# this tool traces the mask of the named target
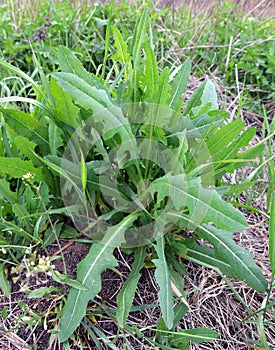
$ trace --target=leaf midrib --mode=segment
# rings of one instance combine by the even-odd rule
[[[203,225],[199,225],[198,227],[202,230],[209,234],[211,236],[216,240],[218,241],[220,245],[221,245],[228,251],[230,251],[237,261],[240,261],[241,263],[247,271],[255,277],[255,275],[241,259],[235,253],[235,252],[230,249],[219,237],[215,235]],[[193,224],[194,224],[193,220],[187,217],[180,214],[174,213],[169,213],[179,218],[183,218],[183,219],[188,221]],[[257,281],[259,281],[259,284],[262,285],[262,283],[256,276]]]
[[[130,214],[127,221],[126,219],[124,222],[112,236],[105,242],[101,250],[100,249],[100,254],[98,254],[96,258],[91,265],[84,278],[82,282],[83,285],[85,285],[85,283],[91,272],[94,267],[99,259],[101,258],[101,254],[103,254],[105,250],[109,247],[111,242],[117,235],[121,229],[128,224],[128,221],[132,220],[132,218]],[[74,303],[74,307],[72,312],[71,315],[73,316],[75,313],[76,307],[78,306],[78,302],[80,295],[83,291],[78,290],[78,292]],[[73,319],[71,316],[67,327],[68,329]],[[100,244],[102,243],[98,243],[96,244]]]
[[[206,206],[210,208],[211,210],[220,215],[221,215],[229,221],[233,222],[234,223],[238,223],[238,224],[243,226],[243,229],[247,228],[242,224],[231,218],[223,214],[223,212],[217,210],[208,204],[204,202],[200,199],[192,195],[176,186],[171,184],[172,183],[167,184],[169,183],[162,181],[157,181],[157,182],[153,184],[157,184],[164,185],[167,187],[171,187],[174,189],[178,190],[183,193],[187,195],[189,197],[199,202],[204,206]]]

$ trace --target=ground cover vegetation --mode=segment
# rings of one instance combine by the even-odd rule
[[[29,2],[6,1],[1,6],[1,92],[0,103],[1,121],[0,162],[1,250],[0,285],[3,295],[1,314],[4,338],[10,344],[28,349],[63,348],[161,349],[250,348],[273,349],[275,248],[274,141],[275,124],[274,119],[275,24],[273,19],[248,16],[238,13],[234,4],[227,2],[215,8],[214,3],[204,12],[195,13],[191,7],[173,8],[145,2],[131,6],[125,2],[101,4],[38,1],[35,6]],[[212,327],[186,326],[182,323],[190,310],[190,300],[199,290],[186,287],[185,282],[189,272],[187,261],[192,263],[193,270],[202,266],[214,272],[246,312],[245,316],[233,322],[229,337],[222,336]],[[250,214],[260,217],[268,250],[269,264],[266,270],[258,266],[250,252],[236,243],[236,236],[251,229]],[[137,303],[144,276],[144,270],[148,270],[155,292],[154,299]],[[257,292],[257,307],[252,307],[233,285],[235,279]],[[108,290],[100,280],[109,276],[113,305],[108,304]],[[250,335],[239,334],[238,326],[245,323],[254,330]],[[144,324],[136,321],[151,312],[155,315]],[[75,248],[80,255],[71,261],[67,253]],[[16,312],[5,298],[11,298],[16,304],[20,297]],[[261,205],[254,205],[260,197]]]

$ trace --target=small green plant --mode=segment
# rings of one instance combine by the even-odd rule
[[[155,267],[155,277],[159,287],[159,303],[162,314],[156,329],[156,340],[160,345],[188,349],[190,340],[198,343],[217,339],[216,331],[206,329],[178,330],[177,326],[187,310],[182,278],[186,269],[178,262],[178,257],[211,267],[224,276],[230,276],[243,280],[253,288],[261,292],[265,290],[267,282],[248,251],[236,245],[232,239],[233,232],[244,230],[248,227],[243,215],[223,198],[230,190],[230,185],[221,187],[223,177],[252,160],[263,150],[265,140],[243,152],[239,150],[248,145],[256,131],[255,127],[244,130],[244,122],[238,120],[226,123],[226,113],[218,108],[215,86],[211,81],[204,82],[187,101],[183,99],[191,69],[190,59],[171,71],[167,66],[159,73],[156,56],[147,35],[148,11],[144,10],[135,28],[131,42],[127,42],[116,26],[112,27],[115,51],[108,57],[113,63],[109,69],[105,66],[107,78],[90,74],[68,48],[60,47],[58,58],[61,71],[53,74],[49,80],[40,70],[42,87],[21,71],[2,61],[2,65],[28,81],[36,95],[34,99],[17,96],[0,98],[2,116],[0,150],[3,215],[0,224],[11,240],[20,237],[40,242],[45,223],[50,217],[50,230],[58,237],[63,228],[56,230],[55,221],[62,215],[71,215],[76,228],[90,238],[90,252],[78,265],[77,283],[71,287],[60,323],[60,342],[67,342],[85,315],[88,304],[101,290],[101,275],[104,270],[116,267],[118,263],[113,254],[116,247],[135,254],[132,271],[117,296],[116,322],[120,329],[126,329],[128,317],[145,258],[149,255]],[[7,103],[20,102],[25,111],[7,107]],[[33,233],[33,218],[37,219]],[[33,105],[28,112],[26,103]],[[32,186],[25,187],[26,179]],[[106,46],[105,57],[109,54]]]

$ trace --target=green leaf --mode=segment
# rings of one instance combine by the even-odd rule
[[[53,243],[60,235],[61,230],[63,225],[63,223],[61,223],[55,222],[53,225],[48,227],[44,234],[44,237],[43,242],[45,246],[47,246]]]
[[[49,143],[47,137],[47,130],[45,125],[30,114],[25,113],[17,110],[8,109],[4,109],[0,107],[0,111],[6,115],[5,121],[11,128],[15,130],[17,134],[21,135],[27,138],[35,143],[40,146],[42,145],[45,147],[46,145],[49,149]]]
[[[131,308],[138,282],[141,276],[140,271],[144,265],[144,260],[146,256],[146,251],[145,247],[140,247],[135,253],[135,259],[132,268],[132,270],[127,279],[124,283],[120,291],[117,295],[116,302],[117,300],[117,308],[116,319],[119,327],[124,327]]]
[[[254,289],[260,292],[264,292],[267,286],[267,282],[263,274],[254,261],[252,256],[247,250],[236,245],[233,239],[232,233],[223,230],[219,230],[212,226],[203,224],[198,227],[195,231],[196,235],[211,243],[214,247],[214,256],[231,266],[228,270],[224,265],[218,268],[226,275],[243,280]],[[173,215],[181,218],[180,223],[186,227],[192,220],[186,216],[175,213]]]
[[[183,318],[186,313],[187,313],[188,309],[188,308],[184,303],[180,302],[179,302],[174,309],[174,316],[173,329],[174,329],[178,326],[180,322]]]
[[[5,265],[3,262],[0,266],[0,287],[3,292],[4,296],[8,298],[10,295],[11,287],[10,289],[10,284],[8,280],[7,276],[5,272]]]
[[[240,149],[248,145],[249,141],[252,139],[256,132],[256,128],[250,128],[246,130],[245,130],[242,135],[239,136],[236,140],[232,140],[232,143],[227,147],[225,147],[215,154],[213,158],[214,161],[218,160],[225,161],[225,163],[227,159],[233,159],[236,157],[238,160],[237,155]],[[236,162],[236,164],[233,163],[235,167],[239,167],[239,162]],[[238,156],[239,157],[240,157],[240,153]]]
[[[218,109],[217,98],[217,94],[215,89],[215,85],[209,80],[200,85],[191,96],[187,102],[186,107],[184,110],[183,115],[189,115],[190,119],[193,119],[210,112]]]
[[[55,123],[51,120],[49,120],[48,133],[49,131],[49,141],[51,153],[51,155],[55,156],[58,154],[58,150],[62,145],[63,147],[63,140],[61,136],[61,131]]]
[[[86,83],[85,81],[78,77],[69,73],[55,73],[54,77],[58,82],[78,104],[87,109],[93,110],[94,113],[91,118],[93,123],[97,123],[97,126],[103,128],[102,132],[104,140],[108,140],[114,137],[114,135],[119,134],[122,143],[117,151],[119,161],[125,159],[126,154],[130,153],[130,159],[133,159],[138,169],[139,165],[136,160],[138,160],[136,140],[133,134],[128,120],[124,116],[121,109],[115,106],[112,102],[105,90],[101,90]],[[88,125],[91,121],[86,121]]]
[[[146,34],[148,19],[148,9],[144,9],[142,13],[140,18],[135,27],[133,36],[131,52],[133,59],[134,69],[139,69],[139,65],[141,61],[141,50],[144,43],[146,39]]]
[[[60,341],[63,342],[67,340],[72,334],[80,323],[86,312],[86,308],[89,301],[94,298],[101,288],[101,273],[108,268],[112,268],[118,265],[113,255],[113,247],[103,245],[96,243],[92,245],[89,254],[78,264],[78,279],[88,286],[88,291],[82,291],[72,288],[69,293],[65,306],[63,315],[60,324]]]
[[[34,236],[23,229],[22,226],[20,227],[17,225],[12,221],[7,221],[2,218],[1,224],[2,222],[3,224],[2,231],[10,231],[16,236],[26,238],[27,240],[31,239],[33,242],[35,237]],[[0,244],[4,244],[6,247],[6,243],[4,242]]]
[[[186,106],[183,112],[183,115],[186,116],[190,114],[193,108],[198,107],[196,106],[201,106],[202,103],[201,100],[203,93],[204,90],[206,86],[206,82],[203,82],[193,93],[187,102]]]
[[[77,290],[83,291],[87,291],[88,289],[86,286],[77,280],[73,280],[69,275],[65,274],[61,274],[54,271],[52,271],[52,276],[53,280],[59,283],[66,284],[73,288]]]
[[[255,186],[255,184],[259,181],[255,180],[257,181],[244,181],[243,183],[230,185],[229,189],[225,192],[225,196],[234,195],[234,197],[238,197],[243,191],[245,191],[250,188]],[[228,184],[226,183],[225,185],[227,186]]]
[[[211,156],[213,156],[219,152],[226,146],[231,142],[232,142],[234,138],[238,136],[238,135],[243,129],[245,124],[241,119],[237,120],[227,124],[212,134],[210,138],[206,141],[206,145],[208,149]]]
[[[83,79],[71,73],[58,72],[53,74],[54,78],[59,84],[78,104],[87,109],[92,109],[95,113],[101,111],[106,108],[110,108],[114,106],[111,100],[105,90],[101,89],[89,84]]]
[[[173,109],[173,110],[180,111],[181,108],[183,103],[183,99],[182,96],[186,90],[187,85],[191,70],[191,60],[187,59],[181,66],[178,72],[175,77],[171,87],[171,97],[169,103],[169,107]]]
[[[161,108],[161,106],[166,106],[171,94],[171,88],[169,84],[170,72],[169,68],[165,67],[161,74],[159,78],[158,86],[158,90],[156,92],[149,101],[150,102],[155,104]]]
[[[114,45],[117,50],[117,51],[112,57],[113,60],[118,62],[123,66],[129,61],[130,57],[130,55],[127,50],[127,45],[122,35],[116,26],[113,26],[112,28],[114,39]]]
[[[224,229],[231,232],[244,230],[248,227],[245,219],[242,214],[231,205],[223,200],[214,189],[207,189],[202,187],[199,177],[192,179],[187,182],[183,174],[179,174],[174,176],[168,174],[154,181],[149,188],[151,194],[157,193],[157,200],[159,204],[165,197],[169,197],[173,203],[176,210],[183,210],[187,207],[189,210],[190,215],[195,225],[202,223],[213,223],[218,228]]]
[[[171,149],[165,150],[162,154],[167,157],[165,157],[166,162],[165,166],[166,172],[168,172],[172,171],[172,174],[175,175],[180,174],[184,172],[184,168],[185,158],[188,151],[188,144],[185,131],[174,134],[173,136],[177,136],[179,143],[178,147]]]
[[[32,230],[32,226],[31,219],[29,216],[29,213],[26,208],[26,202],[24,205],[17,203],[16,203],[12,205],[12,209],[20,224],[20,226],[21,226],[29,232],[33,231]]]
[[[108,133],[110,139],[115,133],[119,132],[123,141],[128,141],[134,138],[130,128],[128,120],[123,115],[121,109],[115,106],[109,97],[105,90],[100,90],[97,88],[87,84],[85,81],[78,77],[69,73],[55,73],[54,77],[62,87],[76,102],[78,104],[87,109],[91,109],[96,114],[92,117],[94,121],[104,123],[104,133]]]
[[[152,48],[148,45],[146,45],[145,50],[146,53],[145,70],[144,74],[142,78],[142,82],[145,86],[146,87],[145,96],[150,98],[152,96],[156,93],[158,85],[158,77],[159,79],[158,72],[158,68],[156,58]]]
[[[194,328],[192,329],[191,329],[179,331],[175,333],[177,337],[177,342],[181,338],[185,340],[193,341],[197,344],[204,342],[212,341],[217,339],[219,335],[216,331],[210,329],[204,328]]]
[[[273,193],[271,199],[270,213],[269,230],[269,255],[273,278],[275,275],[275,190],[273,190]]]
[[[3,178],[4,179],[0,179],[0,198],[2,198],[9,201],[12,205],[13,204],[16,202],[17,202],[17,193],[12,191],[11,191],[9,182],[7,181]]]
[[[31,141],[27,138],[20,135],[21,136],[17,136],[13,139],[15,140],[15,144],[17,148],[20,153],[20,155],[26,156],[32,161],[34,165],[41,165],[37,162],[37,158],[34,155],[35,148],[37,145],[33,142]]]
[[[228,124],[217,131],[213,132],[205,144],[205,151],[202,151],[202,147],[198,144],[196,153],[189,165],[189,169],[195,168],[199,163],[198,170],[199,175],[214,171],[216,179],[220,179],[226,172],[232,172],[236,169],[245,164],[245,162],[240,162],[239,157],[240,157],[239,150],[247,145],[254,135],[257,129],[253,128],[250,128],[246,130],[238,137],[239,132],[243,129],[244,125],[242,121],[238,120]]]
[[[50,287],[43,287],[33,290],[29,293],[28,294],[28,298],[42,298],[50,294],[55,291],[58,292],[60,291],[60,289],[52,286]]]
[[[240,160],[244,160],[244,162],[241,162],[237,163],[239,168],[245,165],[248,161],[252,161],[253,160],[263,151],[265,147],[264,143],[260,142],[261,143],[252,146],[244,151],[239,153],[236,157],[236,159]]]
[[[213,269],[217,268],[225,274],[230,270],[231,266],[230,264],[223,261],[222,258],[217,258],[214,254],[214,250],[206,246],[200,246],[196,241],[196,237],[191,239],[187,239],[181,242],[182,243],[173,244],[173,246],[178,255],[182,257],[187,260],[206,266]]]
[[[60,88],[58,84],[52,79],[50,85],[50,91],[52,96],[54,100],[55,106],[54,114],[57,120],[58,120],[76,129],[81,125],[81,123],[79,115],[79,108],[78,108],[74,105],[70,96]]]
[[[73,74],[77,76],[83,80],[88,84],[92,86],[99,87],[97,88],[101,89],[105,87],[97,81],[83,66],[82,64],[76,57],[69,48],[65,47],[66,46],[61,46],[59,49],[58,53],[59,63],[61,70],[64,72]]]
[[[34,176],[29,177],[28,180],[32,183],[36,181],[37,182],[38,182],[44,179],[41,168],[36,168],[34,167],[32,162],[30,161],[25,161],[19,158],[14,157],[10,158],[0,157],[0,172],[3,173],[7,174],[14,178],[22,178],[26,175],[30,174]]]
[[[137,219],[137,214],[134,213],[129,215],[118,224],[116,226],[108,228],[103,239],[100,243],[95,243],[92,245],[88,254],[78,265],[77,281],[88,287],[87,291],[78,290],[71,287],[60,324],[60,341],[63,342],[67,340],[72,334],[80,323],[86,312],[86,308],[89,301],[92,300],[101,289],[101,273],[108,268],[113,268],[117,266],[117,262],[113,255],[114,248],[124,242],[124,234],[127,228],[129,228],[133,221]]]
[[[157,282],[160,288],[158,295],[160,307],[162,312],[163,319],[168,329],[171,329],[173,326],[174,315],[173,306],[173,300],[171,286],[171,280],[170,275],[167,264],[165,254],[165,240],[163,236],[157,240],[157,242],[153,245],[159,258],[152,260],[156,267],[155,276]]]
[[[181,350],[183,345],[184,346],[186,346],[186,342],[192,341],[198,344],[204,342],[212,341],[217,339],[219,335],[216,331],[210,329],[204,328],[194,328],[186,330],[177,331],[177,332],[167,330],[164,325],[160,322],[156,331],[159,340],[160,339],[161,339],[160,335],[163,334],[163,336],[167,335],[169,340],[169,345],[172,346],[181,346],[180,348]],[[185,349],[189,349],[189,347],[185,348],[185,347],[182,348]],[[183,342],[183,344],[180,343]]]

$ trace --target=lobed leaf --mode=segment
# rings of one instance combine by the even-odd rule
[[[183,210],[187,207],[189,210],[189,214],[194,222],[195,225],[203,223],[214,223],[215,227],[231,231],[229,232],[239,231],[247,228],[247,224],[245,219],[242,214],[231,205],[223,200],[214,189],[207,189],[202,187],[199,178],[193,178],[187,182],[184,175],[180,174],[173,176],[168,174],[154,181],[149,188],[149,192],[153,195],[157,192],[157,200],[159,204],[165,197],[169,197],[174,205],[175,209],[179,211]]]
[[[117,295],[116,302],[117,300],[117,307],[116,320],[119,327],[124,327],[131,308],[138,282],[141,276],[140,271],[144,265],[144,260],[146,256],[146,248],[141,246],[135,253],[135,259],[132,268],[132,270],[127,279],[124,283],[121,289]]]
[[[144,74],[142,77],[142,82],[145,86],[146,90],[145,93],[145,97],[149,98],[155,94],[157,90],[159,84],[158,79],[159,79],[157,62],[156,57],[150,45],[146,45],[145,51],[146,53],[145,70]]]
[[[159,78],[158,87],[157,91],[153,94],[149,101],[157,106],[160,106],[160,111],[161,109],[162,111],[161,106],[166,106],[170,97],[171,93],[171,88],[169,84],[170,72],[169,68],[165,67],[161,74]]]
[[[83,80],[88,84],[95,87],[101,89],[105,87],[85,69],[82,64],[76,57],[70,49],[64,46],[61,46],[58,51],[59,64],[62,71],[66,73],[70,73],[75,75]]]
[[[38,182],[44,179],[44,176],[42,172],[42,168],[35,168],[33,165],[32,161],[28,160],[26,160],[26,161],[16,157],[7,158],[5,157],[0,157],[0,173],[5,174],[7,174],[14,178],[22,178],[26,175],[29,174],[33,175],[27,178],[32,183],[36,181]]]
[[[183,99],[182,96],[186,90],[187,85],[191,70],[191,60],[187,59],[181,66],[178,72],[175,77],[171,87],[171,95],[169,103],[169,107],[173,109],[173,110],[180,111],[181,108],[183,103]]]
[[[4,109],[0,107],[0,111],[6,116],[5,121],[11,128],[15,130],[17,134],[21,135],[31,140],[41,147],[49,148],[49,143],[48,138],[47,131],[44,124],[36,119],[33,115],[25,113],[21,111],[10,109]]]
[[[231,233],[223,230],[219,230],[210,225],[201,224],[195,231],[196,235],[213,244],[214,248],[213,254],[208,255],[213,259],[217,258],[217,260],[212,262],[213,265],[218,267],[224,274],[243,280],[254,289],[260,292],[264,292],[267,286],[267,282],[263,274],[254,261],[250,253],[245,249],[238,246],[234,241]],[[185,227],[189,225],[193,220],[185,215],[174,213],[173,215],[179,218],[179,222]],[[210,249],[205,248],[201,251],[206,253]],[[221,260],[224,263],[219,264],[218,260]],[[230,268],[226,267],[224,264],[230,265]]]
[[[130,55],[127,50],[127,44],[124,39],[122,35],[116,26],[114,25],[112,28],[114,39],[114,45],[117,50],[117,51],[112,57],[112,59],[118,62],[123,66],[129,61],[130,57]]]
[[[108,268],[114,268],[118,264],[112,253],[117,245],[118,246],[124,242],[124,234],[126,230],[132,223],[137,218],[138,214],[134,213],[124,218],[120,223],[113,227],[108,228],[104,237],[100,243],[95,243],[92,245],[88,254],[78,265],[77,280],[89,289],[87,291],[71,288],[68,297],[60,323],[60,341],[65,342],[72,334],[80,323],[82,319],[86,314],[87,303],[94,298],[101,289],[101,273]]]
[[[61,89],[57,83],[52,79],[50,85],[50,91],[54,101],[55,105],[55,115],[56,119],[76,129],[81,125],[81,123],[79,115],[79,108],[78,108],[72,103],[72,99],[71,98],[65,91]]]
[[[146,39],[146,34],[148,19],[148,9],[145,9],[142,13],[140,18],[137,22],[134,31],[132,43],[131,52],[133,59],[133,61],[134,69],[138,69],[141,59],[141,50]]]
[[[9,201],[12,205],[13,204],[17,202],[17,193],[12,191],[11,191],[9,182],[6,179],[2,178],[1,180],[0,178],[0,198],[2,198]]]

